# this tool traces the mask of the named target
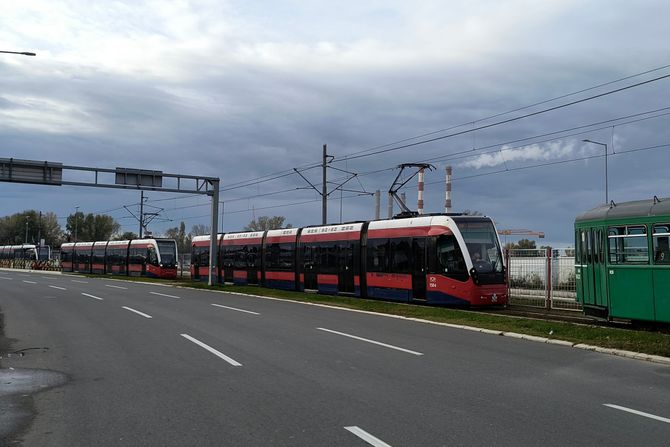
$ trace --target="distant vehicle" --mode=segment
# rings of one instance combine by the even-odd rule
[[[496,229],[491,219],[486,216],[444,215],[430,215],[375,221],[256,232],[218,234],[217,239],[218,270],[215,275],[219,283],[254,284],[289,290],[313,290],[326,294],[342,294],[407,302],[420,302],[474,306],[506,304],[508,299],[504,262]],[[192,239],[191,275],[194,280],[205,280],[208,276],[210,236],[199,236]]]
[[[38,256],[37,247],[32,244],[22,244],[20,245],[12,245],[0,246],[0,260],[27,260],[38,261]]]
[[[576,262],[576,283],[577,299],[582,305],[586,314],[608,319],[622,319],[664,323],[670,323],[670,198],[661,200],[654,196],[654,200],[643,200],[600,206],[577,217],[575,222]]]
[[[171,279],[177,277],[177,248],[176,241],[172,239],[136,239],[132,240],[66,243],[61,246],[61,271],[68,272],[153,277]]]

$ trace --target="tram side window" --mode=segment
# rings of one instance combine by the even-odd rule
[[[654,225],[653,230],[653,239],[654,261],[655,264],[670,264],[670,224],[665,224],[661,225]]]
[[[610,227],[608,230],[609,254],[611,264],[645,264],[649,262],[649,257],[646,233],[646,226],[630,226],[628,227]]]
[[[222,260],[223,264],[223,267],[229,269],[234,267],[235,259],[235,255],[234,246],[225,246],[222,248],[223,252]],[[197,256],[195,260],[199,263]]]
[[[441,235],[437,241],[437,255],[443,273],[447,276],[463,281],[467,280],[468,276],[467,269],[463,255],[455,236],[451,235]]]
[[[65,250],[61,250],[61,262],[72,262],[72,252],[70,251]]]
[[[396,273],[411,273],[411,261],[412,249],[409,238],[402,238],[400,239],[390,239],[391,259],[391,272]]]
[[[147,250],[144,248],[131,248],[129,252],[129,263],[134,264],[143,264],[146,262],[146,258]]]
[[[389,239],[368,239],[367,254],[367,270],[370,272],[388,272],[389,244]]]

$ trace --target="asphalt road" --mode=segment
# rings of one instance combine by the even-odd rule
[[[2,360],[2,368],[37,368],[65,373],[66,383],[35,394],[21,396],[36,415],[29,427],[14,437],[18,445],[131,446],[438,446],[483,445],[510,446],[621,445],[667,446],[670,439],[670,367],[582,350],[313,305],[200,290],[72,276],[0,271],[0,309],[4,314],[6,336],[14,339],[12,350],[30,349]]]

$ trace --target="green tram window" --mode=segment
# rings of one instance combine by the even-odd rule
[[[647,239],[647,230],[645,225],[638,225],[636,226],[630,226],[610,227],[608,230],[610,264],[648,264],[649,258]]]
[[[653,230],[653,239],[654,261],[655,264],[667,265],[670,264],[670,224],[662,224],[660,225],[654,225]]]

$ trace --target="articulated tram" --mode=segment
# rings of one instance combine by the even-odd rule
[[[31,244],[21,244],[19,245],[12,245],[0,246],[0,260],[13,260],[38,261],[38,246]]]
[[[62,271],[69,272],[134,276],[142,276],[171,279],[176,278],[177,274],[177,250],[176,241],[172,239],[136,239],[132,240],[66,243],[61,246],[61,263]]]
[[[474,306],[506,304],[508,299],[504,263],[499,240],[494,224],[489,217],[457,215],[430,215],[405,218],[257,232],[218,234],[217,239],[218,270],[216,274],[218,283],[256,284],[268,287],[300,291],[311,290],[326,294],[342,294],[399,301]],[[208,275],[210,236],[199,236],[192,239],[191,277],[196,280],[206,280]]]

